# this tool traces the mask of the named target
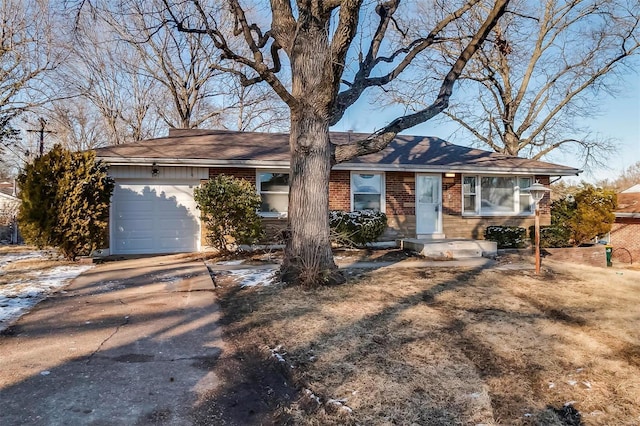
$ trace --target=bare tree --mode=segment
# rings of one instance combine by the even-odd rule
[[[623,170],[619,176],[613,179],[606,179],[596,182],[596,186],[613,189],[617,192],[625,190],[635,185],[640,184],[640,160]]]
[[[278,99],[274,99],[275,93],[268,87],[261,85],[242,86],[238,78],[233,77],[228,79],[222,87],[225,93],[224,100],[224,107],[219,117],[221,126],[230,129],[241,131],[282,131],[287,127],[289,119],[289,111],[285,104]]]
[[[155,114],[154,101],[162,96],[157,81],[149,76],[139,72],[139,55],[128,43],[113,39],[114,35],[105,24],[85,16],[79,16],[75,30],[67,41],[70,53],[68,61],[58,70],[56,84],[67,92],[69,97],[79,97],[89,100],[95,110],[99,112],[102,118],[102,127],[106,130],[105,144],[120,144],[153,136],[158,127],[158,118]]]
[[[224,63],[214,64],[216,69],[238,76],[245,86],[266,82],[290,108],[290,184],[288,222],[291,235],[286,245],[281,278],[288,282],[317,285],[344,281],[333,260],[329,238],[328,207],[329,174],[332,165],[383,149],[402,131],[432,118],[444,110],[447,106],[455,84],[466,64],[482,44],[505,10],[508,0],[485,2],[474,0],[443,6],[434,1],[432,12],[433,25],[430,29],[416,28],[410,32],[403,28],[402,17],[414,12],[409,4],[402,14],[399,0],[390,0],[376,5],[358,0],[299,0],[294,4],[289,0],[271,0],[269,8],[261,3],[246,8],[237,0],[227,0],[225,9],[214,8],[198,0],[188,2],[164,0],[168,18],[180,32],[208,35]],[[442,48],[431,49],[450,40],[464,41],[458,48],[436,91],[427,95],[431,102],[419,111],[396,119],[364,140],[355,140],[349,145],[333,145],[329,137],[329,126],[338,122],[348,108],[356,102],[367,89],[383,87],[411,68],[412,61],[419,56],[439,53]],[[454,22],[473,11],[485,17],[481,24],[462,35]],[[353,42],[359,30],[368,47],[358,52]],[[283,70],[290,70],[290,83],[282,78]],[[375,25],[366,25],[371,22],[366,16],[374,18]]]
[[[18,133],[11,125],[11,121],[24,112],[46,102],[51,97],[47,87],[42,78],[62,61],[62,55],[54,42],[53,27],[54,18],[48,8],[48,2],[43,0],[26,2],[15,0],[4,0],[0,5],[0,153],[11,148],[17,139]]]
[[[109,140],[108,131],[105,126],[103,118],[97,109],[92,105],[90,101],[83,97],[78,97],[62,102],[56,102],[51,105],[47,115],[48,119],[48,127],[53,132],[49,138],[62,145],[66,148],[72,151],[78,151],[92,149],[108,144]]]
[[[158,1],[130,0],[116,3],[107,1],[95,3],[92,13],[99,18],[104,20],[117,38],[128,44],[135,51],[138,68],[137,72],[152,79],[166,91],[166,100],[173,108],[158,105],[157,111],[164,122],[170,127],[185,128],[197,127],[205,123],[215,126],[220,111],[209,101],[219,94],[212,82],[213,78],[221,73],[210,66],[213,59],[209,54],[211,41],[208,37],[198,34],[189,34],[172,31],[165,25],[162,14],[158,10]]]
[[[597,116],[603,96],[613,93],[618,73],[633,63],[640,50],[640,4],[635,0],[556,0],[534,1],[523,0],[512,3],[510,12],[493,30],[493,34],[466,69],[464,77],[467,84],[462,96],[445,114],[466,129],[479,143],[497,152],[539,159],[556,150],[564,150],[588,163],[596,163],[612,149],[614,142],[594,134],[577,119],[592,119]]]

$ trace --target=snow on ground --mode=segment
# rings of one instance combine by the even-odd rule
[[[244,265],[245,260],[234,260],[230,261],[207,262],[207,267],[215,273],[221,273],[227,276],[233,277],[240,287],[252,287],[262,285],[269,285],[277,281],[276,277],[277,273],[273,268],[261,266]],[[235,268],[240,265],[242,267]]]
[[[17,261],[35,258],[41,258],[45,256],[45,253],[38,251],[34,252],[15,253],[0,255],[0,271],[8,264]]]
[[[216,265],[222,265],[229,266],[240,265],[244,263],[246,261],[242,259],[238,260],[222,261],[216,262]]]
[[[73,265],[69,266],[61,266],[42,271],[35,271],[26,274],[25,279],[20,279],[0,286],[0,331],[7,327],[15,320],[25,313],[39,302],[55,291],[69,282],[83,272],[93,267],[92,265]],[[0,275],[7,264],[20,260],[44,257],[45,253],[39,252],[4,255],[0,255]]]
[[[242,287],[251,287],[259,285],[268,285],[272,283],[276,275],[275,271],[271,269],[241,269],[237,270],[232,270],[228,271],[231,275],[239,279],[239,285]]]

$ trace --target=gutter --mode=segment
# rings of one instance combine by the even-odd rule
[[[545,169],[510,167],[455,166],[445,166],[441,165],[435,166],[407,166],[398,164],[342,163],[331,168],[335,170],[371,171],[394,171],[432,173],[492,173],[496,174],[505,173],[519,175],[526,175],[537,174],[553,176],[577,176],[583,170],[575,169]],[[290,167],[290,161],[254,160],[218,160],[170,158],[164,159],[147,157],[135,158],[96,157],[111,166],[149,166],[155,163],[159,166],[221,167],[259,168],[268,169],[286,169]]]

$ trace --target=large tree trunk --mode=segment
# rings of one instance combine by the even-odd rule
[[[290,145],[291,164],[288,221],[290,234],[285,249],[285,257],[281,271],[281,279],[287,283],[315,286],[345,282],[333,260],[329,236],[328,199],[329,178],[331,167],[331,153],[329,135],[329,113],[334,96],[331,69],[331,61],[326,29],[313,21],[301,27],[291,54],[292,72],[292,93],[299,105],[291,114]]]

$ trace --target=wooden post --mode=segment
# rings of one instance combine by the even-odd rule
[[[535,214],[535,271],[536,275],[540,275],[540,266],[541,262],[540,249],[540,213],[538,203],[536,203]]]

